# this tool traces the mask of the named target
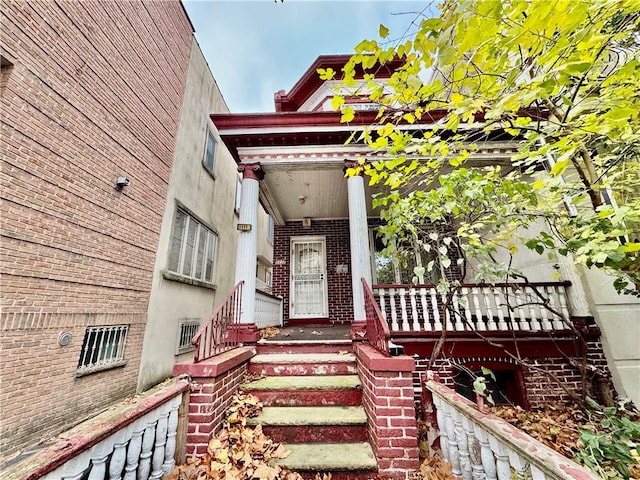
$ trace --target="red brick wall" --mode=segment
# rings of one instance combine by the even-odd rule
[[[417,441],[417,427],[411,369],[414,365],[410,357],[385,357],[368,344],[356,344],[355,351],[357,358],[358,371],[362,384],[363,405],[369,419],[369,428],[370,440],[378,462],[379,476],[387,478],[404,478],[419,466],[419,455]]]
[[[351,276],[350,240],[348,219],[337,219],[335,220],[312,220],[312,227],[308,229],[302,229],[301,222],[288,222],[283,226],[275,226],[274,233],[274,260],[272,293],[283,297],[284,311],[284,322],[289,320],[290,239],[294,236],[326,236],[327,281],[328,289],[329,318],[330,322],[345,322],[349,323],[353,321],[353,310]],[[349,273],[336,273],[336,265],[346,265]]]
[[[0,262],[2,277],[1,403],[2,417],[0,451],[6,455],[81,421],[112,402],[134,393],[155,254],[171,168],[193,31],[179,1],[130,2],[3,2],[1,38],[3,53],[14,66],[2,74],[1,126],[2,174],[0,181],[2,200],[2,251]],[[74,377],[86,326],[129,324],[124,367],[78,378]],[[119,193],[113,188],[118,175],[130,177],[132,183]],[[60,331],[72,332],[72,344],[62,347],[56,342]]]
[[[563,388],[540,370],[517,367],[512,359],[505,357],[476,357],[472,358],[462,358],[440,359],[436,360],[433,370],[439,375],[441,383],[450,388],[455,389],[455,377],[458,371],[456,365],[464,365],[469,362],[475,365],[486,365],[492,368],[496,364],[501,363],[510,368],[520,369],[523,382],[522,391],[526,399],[525,404],[532,408],[540,407],[546,403],[561,402],[568,402],[572,399]],[[568,359],[561,357],[542,357],[540,358],[522,358],[527,364],[534,365],[556,376],[563,386],[579,396],[581,387],[580,371],[570,363]],[[606,383],[608,388],[613,389],[611,384],[606,360],[600,341],[588,341],[587,346],[588,363],[602,374],[602,380]],[[414,374],[414,387],[418,393],[420,389],[421,373],[425,372],[429,359],[419,358],[416,361],[416,370]],[[598,399],[600,392],[596,390],[597,386],[589,382],[588,387],[590,396]],[[577,357],[574,362],[580,362]]]

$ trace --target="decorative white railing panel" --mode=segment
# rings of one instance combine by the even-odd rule
[[[78,479],[101,480],[159,480],[172,471],[175,466],[174,456],[176,448],[176,439],[178,424],[178,412],[183,396],[179,394],[138,418],[128,425],[103,439],[88,449],[76,455],[54,470],[41,477],[44,480],[74,480]]]
[[[255,319],[257,328],[261,329],[271,326],[282,326],[283,324],[282,298],[276,296],[260,290],[256,290],[255,307]]]
[[[597,480],[599,477],[529,436],[522,431],[493,415],[480,412],[474,404],[443,385],[434,381],[427,381],[425,385],[427,401],[432,401],[433,405],[425,405],[425,411],[432,412],[435,407],[437,425],[440,435],[440,447],[443,458],[451,463],[453,474],[464,480],[477,480],[481,479],[494,480],[528,479],[535,480]]]
[[[568,328],[563,319],[570,319],[566,290],[571,285],[567,282],[550,282],[546,283],[514,284],[465,284],[456,291],[448,301],[446,294],[438,292],[435,285],[373,285],[373,291],[381,310],[383,317],[392,331],[440,331],[444,328],[456,331],[504,331],[511,330],[534,331],[547,331],[564,330]]]

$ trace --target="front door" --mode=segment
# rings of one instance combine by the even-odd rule
[[[291,241],[291,265],[290,302],[290,319],[325,318],[328,316],[327,285],[325,247],[325,237],[293,237]]]

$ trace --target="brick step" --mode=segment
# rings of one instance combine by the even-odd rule
[[[269,377],[240,385],[243,391],[257,395],[265,406],[354,406],[361,405],[362,399],[361,383],[358,375],[327,375],[323,376],[291,376]]]
[[[289,456],[283,459],[278,459],[277,464],[299,473],[306,479],[315,477],[318,472],[332,474],[332,480],[344,480],[369,479],[375,477],[377,473],[377,465],[375,456],[369,442],[350,442],[348,443],[285,443],[284,447],[291,452]]]
[[[303,443],[316,442],[320,443],[333,442],[364,442],[368,441],[367,416],[362,406],[323,406],[315,407],[265,407],[259,417],[248,419],[248,425],[262,425],[263,431],[275,441],[289,443]]]
[[[270,354],[258,354],[251,359],[248,367],[249,372],[266,376],[294,376],[317,375],[345,375],[357,373],[356,360],[354,355],[350,353],[343,354],[329,353],[272,353]]]
[[[262,339],[257,342],[257,354],[278,353],[289,353],[293,354],[302,353],[332,353],[337,354],[342,351],[352,352],[352,344],[351,340],[323,340],[311,341],[307,340],[293,341],[276,341],[269,339]]]

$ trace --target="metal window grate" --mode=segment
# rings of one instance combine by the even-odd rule
[[[187,352],[192,351],[194,347],[191,342],[192,339],[195,335],[200,325],[200,320],[182,320],[179,326],[178,345],[177,344],[176,354],[181,354]]]
[[[126,338],[128,330],[128,325],[122,325],[118,326],[110,326],[88,327],[84,337],[78,364],[78,371],[84,371],[98,369],[115,365],[124,362],[124,355]]]

